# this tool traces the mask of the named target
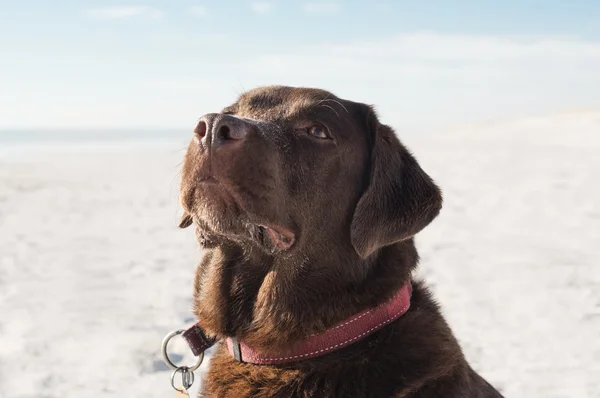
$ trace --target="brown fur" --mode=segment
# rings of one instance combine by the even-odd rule
[[[256,89],[246,93],[219,114],[209,114],[201,119],[183,165],[181,197],[185,213],[180,227],[196,224],[198,239],[207,251],[197,271],[194,295],[196,313],[207,333],[220,337],[235,336],[266,353],[284,353],[311,334],[322,331],[360,311],[389,299],[409,278],[419,259],[412,237],[436,217],[442,205],[441,192],[389,127],[379,122],[371,106],[340,99],[323,90],[275,86]],[[321,357],[285,365],[263,366],[237,362],[222,346],[212,361],[200,396],[211,397],[500,397],[499,393],[469,367],[454,336],[423,283],[415,281],[411,308],[403,317],[358,343]],[[270,227],[296,236],[292,246],[282,248],[268,232]],[[318,138],[307,133],[316,124],[330,132],[330,139]]]

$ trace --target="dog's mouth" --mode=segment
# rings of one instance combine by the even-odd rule
[[[209,218],[221,219],[224,223],[219,224],[203,222],[201,217],[190,217],[196,225],[196,237],[201,246],[206,248],[213,247],[216,242],[223,239],[241,242],[247,239],[252,240],[268,249],[283,252],[292,249],[298,238],[298,233],[291,228],[284,226],[280,223],[274,223],[265,219],[272,218],[253,215],[246,208],[243,193],[247,192],[247,189],[236,189],[237,186],[212,175],[206,175],[199,179],[198,184],[208,188],[203,193],[203,200],[207,203],[218,202],[222,203],[226,199],[226,206],[222,206],[216,209],[211,209],[212,213]],[[237,209],[235,217],[230,214],[222,214],[224,207]],[[189,207],[194,207],[192,202]]]
[[[255,224],[254,227],[258,233],[251,233],[252,236],[260,242],[277,249],[281,251],[288,251],[293,247],[297,239],[297,234],[289,229],[279,225],[271,225]],[[213,246],[215,242],[211,239],[210,234],[206,234],[206,230],[200,226],[202,224],[197,222],[195,230],[196,237],[199,243],[203,247],[208,248]]]
[[[269,238],[274,246],[278,249],[284,251],[291,249],[294,244],[296,240],[296,234],[290,230],[281,226],[273,226],[259,225],[259,227]]]

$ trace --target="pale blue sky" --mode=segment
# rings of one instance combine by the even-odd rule
[[[273,84],[319,86],[343,97],[376,105],[385,121],[405,130],[427,130],[496,119],[600,106],[600,1],[335,1],[331,2],[251,1],[62,1],[0,0],[0,128],[97,128],[118,127],[189,128],[201,114],[221,109],[242,91],[258,85]]]

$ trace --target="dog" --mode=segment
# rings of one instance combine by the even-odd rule
[[[200,397],[501,397],[500,393],[470,367],[425,283],[410,278],[419,260],[413,237],[436,217],[442,208],[442,192],[398,138],[392,128],[380,122],[372,106],[343,99],[321,89],[267,85],[247,92],[219,113],[205,114],[197,125],[183,163],[180,197],[184,213],[179,227],[195,225],[197,238],[205,253],[197,269],[194,288],[194,311],[199,321],[197,332],[206,347],[221,340],[204,379]]]

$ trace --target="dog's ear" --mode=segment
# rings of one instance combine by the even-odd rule
[[[382,247],[410,238],[431,222],[438,214],[442,206],[442,196],[440,190],[426,173],[421,168],[414,157],[400,142],[391,128],[380,123],[373,109],[368,107],[366,118],[371,147],[370,170],[368,184],[356,207],[351,225],[351,241],[357,252],[362,258],[366,258]]]
[[[193,217],[186,213],[184,213],[179,224],[179,228],[186,228],[190,226],[193,222]]]

